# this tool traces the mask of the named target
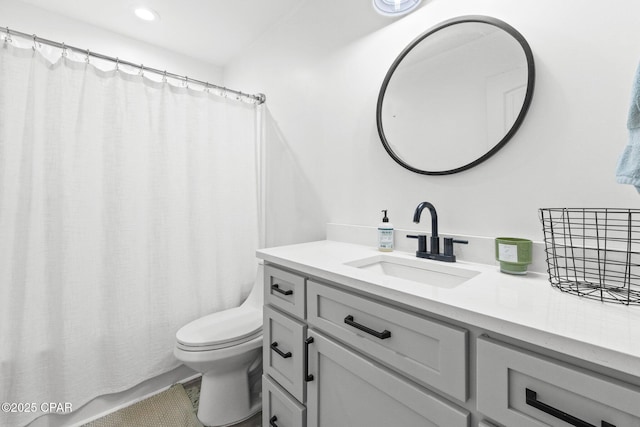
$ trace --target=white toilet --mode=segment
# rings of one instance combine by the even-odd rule
[[[174,352],[175,357],[189,367],[203,374],[202,379],[198,412],[198,419],[206,426],[224,426],[236,423],[251,417],[261,409],[262,339],[263,309],[263,265],[259,264],[253,290],[241,306],[208,315],[189,323],[176,332],[177,343]]]

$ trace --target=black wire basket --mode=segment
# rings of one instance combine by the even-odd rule
[[[543,228],[547,265],[551,285],[563,291],[591,299],[628,305],[640,305],[640,209],[616,209],[612,208],[592,209],[562,208],[544,208],[539,211]]]

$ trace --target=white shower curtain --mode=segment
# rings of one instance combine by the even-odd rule
[[[172,354],[177,328],[205,314],[239,305],[250,289],[255,276],[257,237],[256,106],[114,70],[103,71],[90,64],[59,55],[53,64],[38,51],[4,43],[0,47],[0,402],[37,403],[35,413],[0,413],[0,426],[22,425],[43,414],[40,405],[46,402],[68,402],[75,409],[98,395],[120,391],[179,366]]]

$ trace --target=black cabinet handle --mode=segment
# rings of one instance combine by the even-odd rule
[[[271,417],[269,421],[269,425],[273,427],[277,427],[279,426],[275,423],[277,420],[277,415],[276,417],[275,415]]]
[[[526,404],[531,406],[576,427],[596,427],[592,425],[569,414],[537,400],[537,393],[534,391],[526,388]],[[616,427],[616,426],[605,421],[601,421],[601,427]]]
[[[374,330],[365,326],[355,322],[353,315],[349,315],[345,317],[344,322],[349,325],[363,331],[380,339],[386,339],[391,336],[391,332],[387,330],[380,332]]]
[[[270,346],[271,350],[275,351],[275,352],[283,358],[288,358],[292,357],[292,353],[290,352],[285,353],[278,349],[278,344],[277,342],[273,342]]]
[[[278,284],[273,284],[271,287],[272,290],[281,294],[286,295],[291,295],[293,294],[293,290],[289,290],[283,291],[285,290],[280,289]]]
[[[310,337],[305,340],[305,352],[304,356],[305,362],[305,381],[308,382],[313,381],[314,377],[312,374],[309,374],[309,345],[314,342],[314,337]]]

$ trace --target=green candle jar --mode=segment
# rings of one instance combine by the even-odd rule
[[[527,239],[507,237],[500,237],[495,239],[495,258],[500,264],[500,271],[509,274],[523,275],[527,273],[528,266],[532,261],[532,241]]]

